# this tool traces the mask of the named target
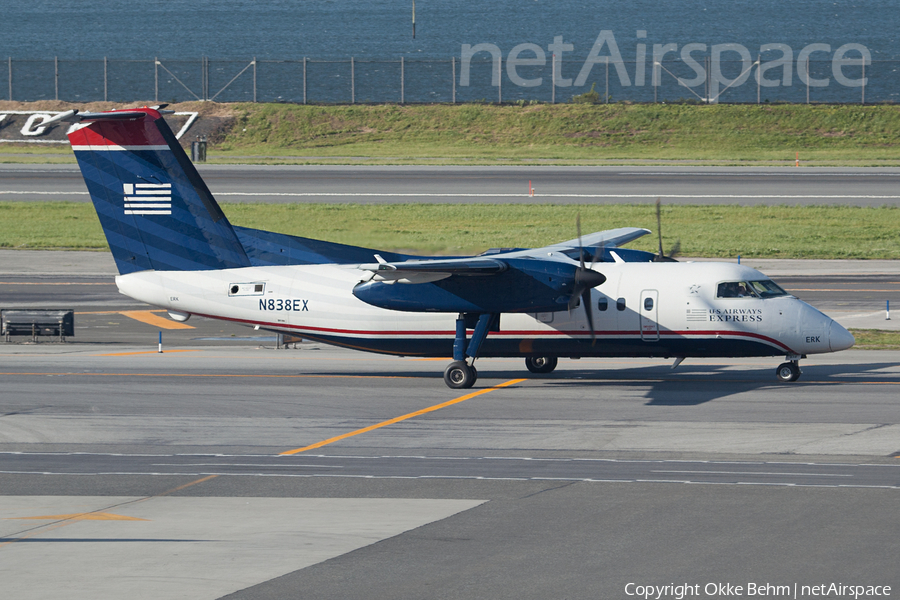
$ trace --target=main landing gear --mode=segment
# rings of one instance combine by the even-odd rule
[[[546,357],[527,357],[525,360],[526,367],[530,372],[538,374],[544,374],[552,372],[557,366],[558,362],[558,358],[554,356],[550,356]]]
[[[789,356],[790,362],[783,363],[776,368],[776,378],[781,382],[793,382],[799,379],[801,372],[799,365],[799,357]]]
[[[466,339],[466,315],[460,313],[456,322],[456,335],[453,348],[453,361],[444,372],[444,380],[447,386],[453,389],[464,389],[471,388],[477,379],[477,371],[473,365],[482,345],[490,330],[498,325],[499,313],[486,313],[477,315],[478,319],[474,326],[473,334],[471,340]]]
[[[472,387],[477,379],[477,371],[474,366],[470,366],[464,361],[453,361],[447,368],[444,373],[444,380],[448,387],[455,389],[464,389]]]

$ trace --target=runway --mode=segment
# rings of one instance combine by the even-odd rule
[[[839,205],[872,206],[895,205],[900,198],[900,168],[818,168],[732,167],[584,167],[534,166],[474,167],[456,166],[434,167],[406,166],[200,165],[198,169],[219,202],[322,203],[546,203],[562,204],[651,203],[659,196],[669,203],[681,204],[796,205]],[[89,202],[86,188],[75,165],[0,165],[0,200],[35,201],[60,200]]]
[[[854,350],[804,359],[802,380],[785,386],[773,378],[778,359],[688,360],[673,371],[668,361],[635,359],[562,361],[554,374],[533,377],[518,359],[482,359],[474,390],[449,391],[440,379],[445,361],[367,355],[306,342],[278,350],[270,333],[194,317],[180,329],[161,329],[161,315],[117,293],[106,253],[1,252],[0,275],[3,304],[71,306],[76,312],[76,336],[65,343],[0,343],[0,577],[10,598],[46,598],[65,588],[68,598],[340,598],[626,598],[625,585],[731,583],[900,585],[895,565],[900,485],[900,423],[896,400],[900,377],[900,353]],[[764,264],[782,284],[826,311],[861,312],[894,296],[900,285],[893,263],[800,263],[777,261]],[[157,353],[158,332],[163,331],[164,353]]]

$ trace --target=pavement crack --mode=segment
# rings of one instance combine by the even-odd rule
[[[843,434],[842,438],[843,437],[853,436],[870,431],[882,428],[891,426],[893,424],[880,424],[876,425],[873,425],[864,429],[857,431],[849,433]]]
[[[523,496],[519,498],[521,500],[528,499],[545,493],[554,491],[569,487],[578,483],[583,483],[580,481],[570,481],[554,486],[550,488],[543,489],[533,493]]]

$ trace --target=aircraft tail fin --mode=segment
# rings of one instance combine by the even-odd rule
[[[131,110],[90,113],[69,112],[58,116],[53,120],[82,123],[71,128],[68,136],[120,274],[145,270],[190,271],[245,267],[251,264],[234,230],[157,108],[141,108]]]

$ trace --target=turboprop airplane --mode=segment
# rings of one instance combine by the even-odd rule
[[[522,357],[529,372],[553,372],[560,357],[652,357],[675,359],[674,367],[688,357],[787,357],[775,370],[778,381],[796,381],[800,375],[799,360],[809,354],[840,351],[854,345],[854,337],[836,321],[789,294],[761,272],[734,263],[678,262],[659,254],[620,247],[650,231],[638,228],[621,228],[583,236],[541,248],[494,249],[473,257],[421,257],[367,249],[231,225],[162,117],[164,107],[92,113],[66,112],[45,123],[72,122],[68,135],[118,269],[117,286],[122,294],[164,309],[178,322],[195,315],[226,320],[358,350],[405,356],[453,357],[443,376],[450,388],[470,388],[478,378],[474,362],[478,357]]]

